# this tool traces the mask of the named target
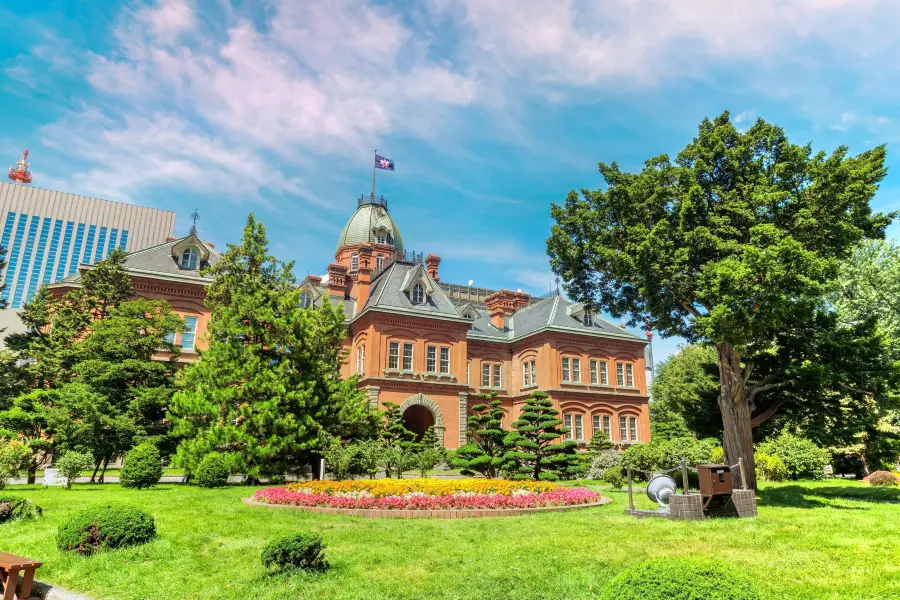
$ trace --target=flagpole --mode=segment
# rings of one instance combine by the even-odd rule
[[[373,152],[373,164],[372,162],[373,167],[372,184],[371,201],[374,205],[375,199],[374,200],[375,193],[375,181],[376,173],[375,156],[377,156],[377,148]]]

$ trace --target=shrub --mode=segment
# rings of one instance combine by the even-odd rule
[[[123,487],[141,489],[152,487],[158,483],[162,475],[162,461],[159,451],[154,445],[147,443],[142,443],[132,449],[127,455],[120,474],[120,482]]]
[[[673,559],[669,558],[650,561],[624,570],[608,582],[599,596],[601,600],[757,600],[761,596],[751,581],[725,565],[700,559]]]
[[[724,448],[720,446],[716,446],[710,454],[710,460],[711,464],[725,464],[725,455]]]
[[[194,480],[198,486],[205,488],[213,488],[225,486],[231,471],[231,458],[225,455],[217,452],[212,452],[203,457],[194,474]]]
[[[63,454],[56,462],[56,466],[66,479],[66,489],[70,489],[75,479],[79,476],[81,472],[88,469],[94,464],[93,457],[88,453],[74,451],[70,451]]]
[[[690,467],[711,462],[712,453],[717,445],[717,441],[713,439],[706,439],[698,440],[683,437],[653,441],[649,444],[634,444],[624,452],[622,464],[631,464],[633,471],[633,477],[637,479],[649,479],[648,473],[665,471],[679,466],[684,459]]]
[[[108,549],[120,548],[147,543],[157,536],[153,517],[140,508],[125,504],[110,504],[90,507],[79,512],[57,530],[57,547],[63,551],[73,551],[85,555]]]
[[[28,458],[29,454],[28,448],[22,443],[15,440],[5,443],[0,439],[0,491],[5,487],[8,479],[18,476],[26,459]]]
[[[777,456],[757,452],[755,455],[755,460],[757,473],[760,478],[765,481],[778,482],[784,481],[788,475],[788,469],[782,460]]]
[[[34,519],[42,515],[42,507],[33,504],[31,500],[13,497],[0,497],[0,523],[18,519]]]
[[[617,489],[622,487],[625,483],[625,477],[623,476],[620,468],[615,467],[613,468],[607,468],[604,473],[602,479],[604,482]]]
[[[876,471],[869,476],[868,480],[871,485],[876,486],[894,487],[898,485],[898,478],[893,473],[886,471]]]
[[[828,462],[830,456],[827,450],[819,447],[813,442],[784,430],[776,437],[770,439],[758,446],[757,450],[762,453],[776,456],[782,460],[787,469],[788,476],[792,479],[808,478],[819,479],[824,478],[824,467]]]
[[[323,571],[327,569],[329,565],[325,555],[324,546],[321,535],[313,533],[295,533],[270,541],[263,550],[261,557],[261,561],[266,568],[274,568],[279,570],[296,569]]]
[[[349,446],[354,449],[355,457],[353,468],[354,473],[362,474],[374,478],[380,467],[384,454],[387,450],[387,446],[381,440],[373,439],[354,442]]]
[[[613,449],[601,450],[593,459],[586,477],[589,479],[598,480],[602,479],[606,470],[612,467],[617,467],[620,471],[622,458],[622,452]]]

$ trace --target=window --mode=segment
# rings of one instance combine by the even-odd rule
[[[601,361],[599,366],[600,378],[600,385],[608,385],[608,381],[607,362],[605,361]]]
[[[569,440],[574,440],[574,431],[572,427],[572,415],[568,413],[564,415],[564,426],[569,429],[565,437]]]
[[[633,416],[629,417],[629,421],[630,441],[634,442],[638,441],[637,426],[637,418]]]
[[[440,347],[440,372],[445,374],[449,374],[450,370],[450,347]]]
[[[392,237],[390,233],[387,233],[386,236],[386,241],[388,245],[392,245],[393,244]]]
[[[357,350],[357,361],[356,366],[357,374],[364,375],[365,367],[365,344],[360,344]]]
[[[388,369],[398,369],[399,363],[399,342],[393,341],[389,342],[388,365]]]
[[[590,360],[590,380],[591,384],[598,384],[598,365],[596,360]]]
[[[353,252],[351,256],[351,270],[358,270],[359,264],[359,258],[358,253]]]
[[[502,388],[501,377],[501,364],[493,364],[493,387],[498,388]]]
[[[436,358],[437,358],[437,346],[427,346],[426,365],[426,372],[431,373],[437,372]]]
[[[376,267],[379,271],[383,268],[384,264],[384,256],[379,254],[376,259]]]
[[[184,350],[194,350],[195,346],[195,340],[198,318],[196,317],[184,317],[185,327],[181,337],[181,348]]]
[[[537,385],[536,378],[536,363],[533,359],[529,363],[530,368],[531,380],[531,385]]]
[[[424,289],[422,285],[418,283],[416,283],[413,288],[412,293],[412,302],[415,304],[419,304],[423,303],[424,299]]]
[[[490,387],[490,383],[491,365],[488,363],[482,363],[482,382],[481,387]]]
[[[589,312],[585,312],[584,315],[583,320],[583,324],[586,326],[593,326],[592,314]]]
[[[535,360],[525,361],[522,363],[523,371],[523,387],[527,387],[531,386],[536,385],[535,372]]]
[[[470,385],[470,367],[471,361],[467,360],[466,367],[466,381],[467,385]]]
[[[570,359],[565,356],[562,360],[562,381],[567,382],[571,380],[570,375]]]
[[[377,234],[377,243],[381,244],[385,244],[386,242],[386,232],[384,231],[379,231]]]
[[[474,319],[473,315],[469,312],[465,312],[463,316],[465,319],[474,320]]]
[[[578,382],[582,381],[581,380],[580,363],[580,359],[576,358],[572,358],[572,373],[573,381]]]
[[[167,334],[164,339],[168,343],[174,345],[176,341],[176,333],[172,332],[172,333]]]
[[[634,387],[633,365],[629,363],[617,363],[617,382],[619,386]]]
[[[198,257],[198,253],[196,248],[191,247],[184,250],[181,257],[181,261],[180,265],[182,269],[194,270],[197,266]]]
[[[301,292],[300,300],[301,308],[308,308],[311,304],[311,298],[309,293],[305,291]]]
[[[413,371],[413,343],[404,343],[403,350],[403,370],[408,371]]]
[[[631,363],[625,365],[626,373],[626,387],[634,387],[633,366]]]
[[[609,439],[611,439],[610,422],[610,415],[593,415],[593,435],[596,435],[600,433],[605,433]]]
[[[617,385],[621,387],[625,385],[624,374],[624,363],[616,363],[617,377]]]
[[[628,435],[627,418],[624,416],[620,416],[620,441],[628,441]]]
[[[574,415],[575,422],[574,433],[576,440],[584,440],[583,429],[583,415],[579,414]]]

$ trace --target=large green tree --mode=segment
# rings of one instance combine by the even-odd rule
[[[339,369],[346,356],[343,346],[347,333],[344,314],[327,302],[303,310],[291,263],[283,263],[270,254],[264,226],[250,214],[240,245],[231,245],[210,270],[213,280],[207,291],[206,302],[211,311],[207,334],[208,349],[201,353],[201,359],[186,368],[170,411],[176,434],[182,438],[176,459],[191,471],[205,454],[215,451],[231,454],[250,479],[296,472],[307,465],[329,440],[354,427],[346,419],[369,419],[369,408],[362,392],[356,389],[356,377],[342,381]]]
[[[760,398],[783,386],[788,363],[760,377],[755,363],[772,350],[779,335],[789,331],[795,348],[816,324],[814,319],[838,273],[840,263],[861,239],[882,237],[893,215],[874,214],[869,205],[886,173],[883,145],[851,157],[844,146],[829,154],[791,143],[781,128],[760,119],[744,133],[736,130],[727,112],[713,120],[703,119],[697,136],[672,161],[666,154],[649,159],[640,173],[624,173],[616,163],[598,165],[607,189],[568,194],[565,204],[551,207],[555,223],[547,246],[553,269],[565,279],[568,293],[634,324],[645,319],[665,336],[679,335],[691,342],[705,342],[716,348],[720,383],[718,405],[722,417],[726,455],[731,464],[743,456],[748,466],[748,485],[756,486],[752,429]]]
[[[468,418],[468,443],[457,450],[452,466],[460,469],[463,475],[472,476],[478,473],[490,479],[499,477],[509,461],[506,456],[507,450],[505,440],[509,433],[503,429],[502,423],[505,413],[495,391],[479,396],[479,402],[472,406],[472,413]]]
[[[572,478],[586,470],[584,466],[580,465],[577,456],[577,442],[564,439],[570,428],[562,426],[563,422],[548,395],[540,391],[535,391],[525,401],[519,419],[512,424],[512,431],[505,440],[508,450],[505,456],[507,473],[514,478],[555,481],[560,478]]]

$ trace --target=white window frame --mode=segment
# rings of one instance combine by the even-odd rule
[[[466,365],[466,383],[467,385],[471,385],[470,380],[470,372],[471,360],[467,360]]]
[[[485,388],[490,388],[491,368],[491,364],[487,362],[482,362],[482,373],[481,386],[479,387]]]
[[[390,369],[399,370],[400,345],[400,341],[390,341],[388,351],[388,368]]]
[[[634,387],[634,378],[633,365],[630,363],[625,363],[625,375],[626,387]]]
[[[570,360],[568,357],[562,357],[562,381],[567,382],[571,381]]]
[[[492,387],[498,389],[503,389],[502,380],[502,364],[498,363],[493,363],[492,368]]]
[[[439,346],[439,370],[441,374],[450,374],[450,347],[444,346]]]
[[[629,416],[629,440],[633,442],[638,442],[638,432],[637,417],[633,416]]]
[[[598,360],[591,359],[589,363],[590,367],[590,384],[598,384],[599,380],[598,379]]]
[[[599,370],[600,378],[599,380],[601,385],[608,385],[608,373],[607,362],[607,360],[600,361],[600,368]]]
[[[182,253],[180,264],[180,268],[188,270],[196,270],[199,260],[199,251],[194,247],[188,247]]]
[[[625,383],[624,372],[624,363],[618,361],[616,364],[617,386],[624,387]]]
[[[351,270],[355,271],[358,270],[359,266],[359,257],[358,253],[354,252],[353,252],[351,256]]]
[[[593,326],[592,313],[588,311],[585,311],[583,319],[583,324],[586,326]]]
[[[376,266],[377,270],[381,270],[384,264],[384,256],[380,254],[376,256]]]
[[[564,426],[568,428],[568,432],[566,434],[566,438],[569,440],[574,440],[574,429],[572,426],[572,414],[567,412],[564,416]]]
[[[426,347],[426,373],[437,373],[437,346],[430,345]]]
[[[403,345],[402,363],[402,367],[404,371],[412,371],[414,363],[413,361],[414,357],[414,344],[406,341]]]
[[[536,377],[536,361],[534,360],[529,361],[531,378],[531,386],[537,386]]]
[[[413,304],[424,304],[424,288],[421,283],[416,283],[413,287],[411,293],[411,300]]]
[[[572,358],[572,373],[573,381],[580,383],[581,381],[581,377],[580,358]]]
[[[523,378],[523,387],[529,387],[530,385],[529,381],[528,362],[522,362]]]
[[[357,347],[357,354],[356,369],[358,375],[364,375],[365,369],[365,342]]]
[[[311,304],[311,296],[306,290],[301,292],[300,300],[301,308],[308,308]]]
[[[181,336],[181,348],[185,351],[195,351],[196,345],[196,336],[199,318],[195,316],[184,316],[183,318],[186,326]],[[189,342],[186,343],[185,338],[189,338]]]
[[[620,441],[624,442],[628,442],[628,426],[627,417],[624,415],[620,415],[619,419],[620,435]]]
[[[574,423],[575,441],[584,441],[583,414],[576,413],[574,416]]]

